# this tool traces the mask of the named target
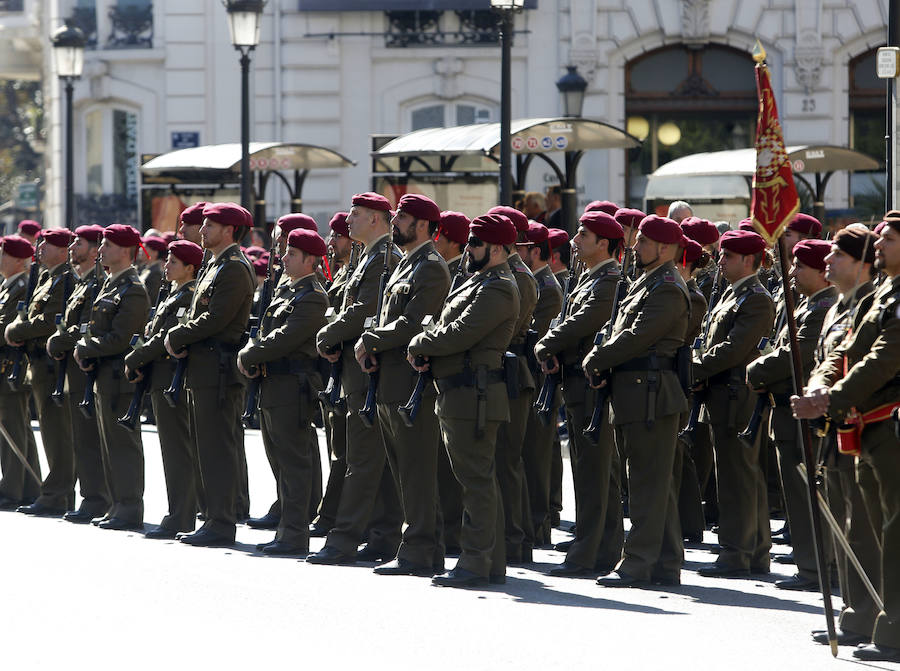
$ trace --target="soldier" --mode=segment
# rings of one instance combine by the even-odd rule
[[[616,260],[623,236],[622,228],[611,215],[596,209],[581,216],[579,229],[572,243],[581,263],[585,266],[570,296],[564,320],[552,328],[538,343],[535,352],[545,374],[561,374],[576,502],[575,540],[567,549],[565,562],[550,571],[550,575],[572,577],[609,573],[619,561],[624,538],[616,446],[612,426],[604,418],[597,443],[593,444],[584,434],[598,400],[596,392],[588,387],[581,364],[593,344],[595,336],[609,320],[621,270]]]
[[[124,358],[133,334],[141,332],[147,320],[149,299],[133,265],[140,243],[140,234],[128,225],[112,224],[105,228],[98,255],[109,273],[90,310],[90,328],[82,334],[75,348],[74,360],[84,372],[93,371],[95,376],[95,404],[101,450],[101,459],[111,500],[111,507],[104,517],[93,521],[101,528],[117,530],[141,530],[143,525],[144,462],[140,428],[130,430],[115,421],[127,410],[134,388],[124,375]]]
[[[859,454],[858,459],[872,469],[875,479],[859,478],[864,498],[878,496],[883,517],[880,533],[882,550],[880,590],[884,607],[875,620],[871,643],[857,648],[853,653],[854,658],[866,661],[900,661],[900,539],[898,523],[900,516],[897,474],[900,470],[900,444],[889,419],[891,411],[899,406],[900,390],[900,219],[889,216],[877,242],[875,265],[887,278],[876,292],[874,302],[854,333],[845,338],[812,373],[804,396],[791,398],[795,417],[810,419],[825,416],[840,424],[839,448],[842,452]]]
[[[55,315],[61,312],[73,282],[67,260],[72,234],[68,229],[50,229],[42,234],[37,247],[37,260],[44,268],[26,314],[22,313],[5,329],[6,344],[23,348],[29,359],[30,379],[41,432],[42,442],[50,470],[41,487],[41,494],[34,503],[20,507],[18,511],[32,515],[60,517],[74,506],[75,467],[73,446],[69,430],[70,422],[69,408],[51,401],[51,395],[56,385],[56,367],[46,351],[47,337],[56,332]]]
[[[440,254],[447,264],[451,277],[455,277],[462,258],[463,250],[466,244],[470,222],[469,218],[464,214],[452,211],[443,211],[441,215],[440,223],[434,242],[435,250]]]
[[[85,393],[87,376],[75,363],[73,357],[75,347],[81,335],[90,327],[92,302],[105,278],[102,266],[96,261],[105,228],[98,225],[76,227],[74,240],[68,248],[69,260],[76,283],[65,305],[57,332],[48,338],[47,351],[59,366],[65,366],[65,380],[61,387],[58,379],[54,393],[64,393],[64,402],[68,406],[76,474],[82,499],[78,510],[70,510],[64,516],[65,520],[74,523],[85,524],[108,513],[111,500],[102,463],[99,432],[96,417],[83,414],[79,407]]]
[[[367,379],[357,363],[353,351],[357,339],[362,335],[366,319],[375,313],[379,286],[379,277],[384,270],[385,246],[393,246],[389,236],[390,201],[378,194],[366,193],[353,196],[353,205],[347,219],[351,237],[365,245],[359,264],[347,284],[344,308],[332,322],[319,331],[316,342],[319,353],[330,362],[342,361],[341,383],[346,399],[347,413],[346,417],[347,465],[335,525],[329,532],[323,550],[306,558],[310,564],[354,564],[358,559],[372,561],[394,557],[400,542],[402,515],[396,487],[386,464],[384,443],[376,418],[373,426],[367,429],[359,416],[367,394]],[[368,545],[359,557],[357,550],[368,527]],[[396,257],[393,252],[386,255],[389,270],[396,264]],[[378,501],[383,508],[377,519],[370,519]]]
[[[147,260],[140,269],[139,277],[147,292],[152,305],[156,304],[158,295],[164,278],[163,267],[163,258],[167,252],[167,244],[163,238],[155,235],[147,235],[142,238],[142,246],[147,255]]]
[[[163,393],[174,384],[176,362],[165,350],[164,340],[168,331],[186,319],[195,292],[196,276],[203,259],[203,250],[197,245],[186,240],[178,240],[171,243],[164,269],[164,279],[172,284],[172,289],[162,304],[157,307],[146,330],[147,341],[125,357],[126,376],[138,383],[145,375],[151,375],[149,391],[157,426],[167,492],[168,512],[157,528],[146,533],[145,537],[152,539],[173,539],[181,532],[194,531],[198,507],[196,474],[198,469],[195,440],[190,418],[190,409],[186,395],[179,392],[174,407]]]
[[[434,576],[432,583],[443,586],[466,587],[505,582],[504,521],[495,468],[496,438],[500,424],[509,420],[509,397],[503,381],[502,359],[515,330],[518,314],[518,290],[507,260],[516,238],[516,228],[507,217],[489,214],[473,219],[467,246],[468,268],[474,275],[448,296],[436,327],[419,334],[409,342],[408,359],[418,371],[431,371],[438,394],[435,407],[453,471],[462,487],[464,511],[460,540],[461,554],[455,567],[446,575]],[[414,360],[420,356],[425,361],[422,366]]]
[[[400,545],[393,560],[375,568],[376,573],[382,575],[431,575],[443,572],[444,555],[437,498],[437,454],[439,447],[439,426],[433,409],[435,396],[433,385],[423,391],[420,409],[409,427],[404,422],[396,409],[406,403],[416,383],[417,374],[406,362],[406,348],[412,337],[421,332],[426,316],[439,314],[450,287],[450,277],[446,262],[435,250],[432,241],[441,220],[441,211],[431,199],[417,194],[405,194],[398,203],[397,211],[392,220],[393,241],[404,253],[387,283],[381,319],[377,327],[364,332],[355,347],[355,357],[365,372],[379,371],[377,409],[388,460],[400,495],[405,525]]]
[[[705,384],[708,388],[702,419],[707,419],[713,430],[718,493],[720,554],[716,562],[699,570],[700,575],[711,577],[747,576],[751,573],[768,574],[771,542],[765,478],[760,467],[758,443],[749,448],[742,445],[736,434],[746,426],[752,413],[754,401],[746,381],[746,366],[758,356],[760,340],[770,334],[774,317],[774,307],[771,297],[759,281],[757,273],[767,246],[762,237],[750,231],[730,231],[721,236],[719,266],[730,287],[712,310],[711,323],[705,350],[696,355],[694,364],[695,392]]]
[[[819,590],[812,522],[808,510],[808,488],[796,468],[804,459],[801,445],[798,440],[797,424],[791,414],[789,401],[792,388],[791,365],[791,343],[786,324],[778,335],[775,350],[748,365],[747,378],[756,393],[767,393],[774,404],[770,416],[770,437],[776,444],[781,482],[786,508],[786,512],[798,573],[790,578],[776,581],[775,586],[780,589],[805,590]],[[825,277],[825,258],[832,248],[828,242],[820,240],[802,240],[793,246],[792,254],[794,259],[790,272],[793,286],[804,297],[794,311],[798,331],[797,341],[800,351],[804,377],[813,367],[815,350],[825,315],[837,300],[837,293]]]
[[[189,357],[185,379],[195,431],[205,522],[199,531],[179,537],[182,542],[196,546],[229,546],[234,544],[240,471],[239,451],[242,444],[241,415],[244,395],[243,378],[237,370],[237,353],[244,337],[250,311],[253,290],[252,269],[236,243],[253,224],[249,211],[233,203],[217,203],[204,206],[201,233],[202,245],[211,255],[204,271],[199,277],[187,321],[172,328],[165,337],[165,349],[175,358]]]
[[[41,492],[40,467],[36,444],[29,422],[28,405],[29,390],[24,386],[15,391],[4,382],[0,386],[0,422],[12,440],[13,446],[4,438],[0,439],[0,468],[3,476],[0,482],[0,509],[13,510],[20,506],[32,503]],[[0,289],[0,328],[4,328],[16,318],[17,303],[25,298],[28,280],[26,273],[27,264],[34,254],[34,248],[23,236],[11,235],[0,239],[0,273],[4,280]],[[10,365],[8,348],[4,347],[0,375],[5,376],[9,374]],[[29,472],[28,465],[34,473]]]
[[[717,246],[720,236],[718,230],[707,220],[691,216],[682,221],[680,225],[686,237],[699,243],[708,254],[709,261],[707,265],[700,269],[696,276],[696,283],[708,305],[711,298],[716,271]],[[727,284],[724,279],[720,277],[719,295],[721,296]]]
[[[618,205],[613,202],[604,200],[594,200],[587,204],[584,209],[584,213],[596,211],[603,212],[611,216],[615,216],[616,212],[620,209]]]
[[[583,368],[588,376],[600,376],[611,370],[611,376],[599,384],[611,384],[611,414],[623,437],[623,452],[628,464],[631,529],[624,544],[624,556],[612,575],[598,579],[597,584],[612,587],[632,587],[651,581],[666,585],[680,584],[680,569],[683,562],[683,549],[673,477],[679,415],[687,410],[687,403],[676,372],[676,354],[684,341],[690,309],[687,287],[675,269],[673,261],[680,250],[681,230],[673,220],[651,215],[641,221],[635,244],[635,262],[643,272],[639,280],[631,286],[616,315],[609,341],[595,346],[584,359]]]
[[[18,225],[17,230],[17,234],[29,242],[32,246],[36,246],[38,237],[42,231],[42,227],[39,222],[32,220],[22,220]]]
[[[260,422],[265,449],[276,476],[280,506],[278,526],[274,541],[257,546],[266,555],[306,555],[309,550],[309,501],[312,489],[314,453],[319,450],[312,424],[317,391],[322,388],[315,345],[315,335],[324,324],[329,298],[315,275],[318,265],[327,252],[326,244],[316,232],[298,226],[287,235],[287,251],[282,257],[286,280],[280,285],[264,316],[258,341],[248,343],[238,355],[238,367],[249,378],[262,375],[259,396]]]
[[[203,209],[209,203],[201,201],[189,206],[182,211],[179,218],[180,224],[179,231],[180,237],[201,246],[201,239],[200,228],[203,222]]]

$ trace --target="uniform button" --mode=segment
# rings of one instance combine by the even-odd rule
[[[636,381],[636,383],[640,384],[643,381],[639,378],[637,378]]]

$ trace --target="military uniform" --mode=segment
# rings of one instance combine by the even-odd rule
[[[160,528],[172,532],[191,532],[195,527],[198,504],[198,488],[197,475],[199,471],[196,452],[196,443],[190,418],[190,408],[186,394],[180,392],[176,407],[172,408],[162,393],[172,385],[177,361],[166,352],[164,341],[169,330],[186,320],[195,291],[196,282],[191,280],[171,292],[157,308],[148,328],[146,342],[126,356],[125,363],[131,370],[144,369],[142,374],[151,376],[148,389],[155,415],[167,492],[168,512],[160,522]]]
[[[146,323],[149,310],[149,299],[134,267],[129,266],[115,275],[107,277],[91,308],[89,332],[83,334],[76,347],[76,353],[83,363],[92,363],[96,368],[95,405],[101,449],[101,457],[112,506],[107,516],[139,526],[143,520],[144,464],[140,427],[130,430],[115,421],[127,411],[134,387],[124,376],[124,358],[133,335],[142,331]]]
[[[279,287],[263,318],[260,339],[241,351],[240,360],[245,369],[258,367],[262,375],[259,396],[260,421],[264,445],[269,458],[277,464],[277,483],[281,514],[275,540],[302,554],[309,551],[309,513],[313,474],[313,452],[319,450],[314,434],[310,433],[317,395],[322,386],[314,337],[324,324],[328,301],[327,293],[313,274],[292,281],[285,280]]]
[[[563,508],[563,462],[560,436],[558,427],[553,440],[551,471],[550,499],[551,525],[556,527],[559,523],[560,514]],[[561,288],[565,288],[570,274],[568,268],[553,274]],[[559,417],[554,416],[551,422],[555,427],[562,421],[565,429],[565,409],[560,398],[561,403]]]
[[[406,360],[406,348],[412,337],[421,332],[424,317],[439,314],[450,285],[450,276],[446,264],[429,240],[405,255],[393,272],[387,284],[380,326],[362,334],[362,340],[367,352],[379,359],[379,382],[377,396],[379,421],[388,459],[399,493],[406,525],[396,557],[423,568],[443,565],[444,551],[439,522],[437,495],[437,459],[440,435],[437,418],[434,413],[435,391],[433,385],[428,385],[422,395],[421,405],[412,426],[407,428],[396,410],[406,403],[416,383],[417,373]]]
[[[187,322],[173,327],[168,334],[170,346],[177,352],[185,348],[189,353],[184,385],[188,390],[192,417],[196,431],[197,452],[206,520],[202,529],[231,541],[235,535],[240,469],[239,452],[242,448],[243,434],[240,417],[243,409],[244,378],[237,370],[236,359],[248,322],[255,280],[252,269],[236,243],[225,249],[207,264],[203,273],[198,279]]]
[[[11,348],[4,346],[0,371],[0,421],[18,448],[37,474],[41,474],[36,444],[29,421],[28,398],[31,391],[24,385],[17,391],[12,391],[5,379],[10,371]],[[29,503],[41,493],[41,487],[26,470],[19,457],[7,443],[5,438],[0,437],[0,468],[3,476],[0,482],[0,497],[7,499],[10,507],[23,501]],[[4,330],[16,317],[17,302],[25,299],[28,275],[21,273],[5,280],[0,288],[0,329]]]
[[[564,320],[552,329],[537,343],[536,354],[539,360],[546,361],[555,355],[560,364],[576,503],[575,540],[566,555],[566,563],[590,570],[611,571],[621,558],[621,549],[624,541],[618,459],[613,429],[604,412],[598,443],[594,445],[582,434],[590,422],[598,396],[597,392],[589,388],[582,365],[585,356],[591,350],[595,336],[609,320],[622,269],[615,259],[610,259],[582,272],[571,294]]]
[[[758,356],[759,341],[770,334],[774,317],[774,305],[770,296],[754,274],[740,280],[730,287],[712,310],[711,323],[705,350],[695,358],[693,373],[696,383],[709,383],[702,418],[711,424],[714,436],[719,515],[719,542],[722,547],[717,563],[726,569],[768,571],[771,540],[765,478],[759,464],[759,444],[747,449],[737,437],[752,415],[755,399],[746,383],[746,366]]]
[[[409,344],[409,355],[428,357],[438,395],[435,407],[453,471],[461,485],[464,509],[460,539],[461,553],[456,567],[483,577],[505,574],[504,520],[495,467],[496,437],[501,423],[509,421],[509,399],[501,368],[504,353],[514,333],[518,314],[518,290],[508,263],[504,262],[474,275],[448,296],[436,327],[414,337]]]
[[[164,280],[163,263],[161,261],[145,265],[139,270],[139,277],[147,292],[152,305],[156,304],[158,296]]]
[[[683,547],[678,515],[676,492],[672,475],[676,450],[679,415],[687,410],[687,402],[675,371],[675,353],[682,346],[688,325],[689,306],[688,289],[672,264],[668,262],[642,274],[631,287],[622,302],[608,343],[591,349],[583,363],[586,372],[596,375],[611,369],[611,416],[624,438],[623,451],[628,463],[631,529],[624,545],[624,557],[617,568],[620,576],[642,581],[657,579],[678,583],[683,559]]]
[[[797,465],[804,462],[803,447],[798,438],[798,425],[791,412],[790,397],[793,392],[790,338],[786,324],[779,333],[775,350],[759,358],[747,366],[747,380],[755,390],[765,390],[774,402],[770,417],[770,437],[776,444],[781,481],[794,556],[799,576],[805,580],[818,581],[814,537],[808,506],[808,487],[797,470]],[[835,287],[828,286],[800,302],[794,312],[797,328],[797,342],[803,369],[802,380],[813,367],[815,351],[825,315],[838,299]],[[831,554],[826,541],[825,556]]]

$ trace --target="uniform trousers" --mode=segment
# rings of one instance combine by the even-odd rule
[[[318,504],[318,513],[317,524],[327,529],[331,529],[335,523],[346,471],[346,416],[344,412],[327,411],[323,409],[323,415],[325,422],[326,439],[330,461],[328,478],[325,485],[325,489]]]
[[[44,451],[48,462],[49,471],[42,485],[38,503],[50,508],[70,510],[74,507],[75,459],[72,438],[70,431],[71,420],[69,407],[64,403],[58,407],[50,396],[56,385],[56,371],[51,359],[45,353],[30,356],[30,368],[33,398],[36,406]]]
[[[460,538],[463,508],[462,503],[462,489],[452,470],[447,450],[442,438],[439,436],[437,474],[439,504],[443,523],[443,541],[447,552],[459,553],[460,545]]]
[[[181,394],[175,408],[171,407],[163,394],[164,389],[154,389],[150,395],[157,428],[167,493],[168,511],[160,523],[160,527],[177,532],[189,532],[194,530],[196,523],[196,514],[198,510],[197,479],[198,468],[196,450],[196,441],[190,419],[190,407],[185,394]]]
[[[85,417],[78,406],[83,399],[86,382],[86,376],[72,359],[71,354],[66,354],[69,358],[66,371],[66,402],[68,406],[72,433],[72,441],[74,449],[75,471],[79,486],[79,492],[83,499],[79,508],[97,517],[105,515],[110,507],[111,498],[104,473],[101,455],[101,445],[97,421],[95,417]]]
[[[526,485],[535,546],[550,544],[551,516],[551,486],[554,437],[556,433],[556,420],[559,407],[560,393],[556,392],[547,427],[542,423],[533,405],[528,417],[522,456],[525,469]]]
[[[509,409],[510,421],[500,424],[496,442],[496,471],[505,517],[505,535],[507,562],[518,562],[522,560],[524,552],[529,552],[533,546],[532,533],[526,533],[526,528],[530,526],[530,508],[523,505],[526,499],[526,482],[522,454],[528,417],[531,413],[533,390],[521,389],[517,399],[509,398]]]
[[[25,457],[38,476],[42,475],[36,443],[28,418],[28,406],[29,390],[23,389],[16,392],[5,390],[0,394],[0,421],[12,440]],[[4,437],[0,437],[0,469],[2,469],[2,480],[0,480],[0,494],[14,501],[33,501],[40,493],[40,484],[28,473],[19,456],[17,456]]]

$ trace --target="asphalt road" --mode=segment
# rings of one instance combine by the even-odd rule
[[[17,513],[0,513],[2,596],[0,611],[0,658],[4,669],[283,669],[459,669],[756,669],[900,668],[894,664],[864,665],[853,661],[846,647],[834,661],[827,648],[809,641],[810,629],[825,627],[820,595],[777,591],[772,583],[791,569],[780,565],[766,578],[720,580],[700,578],[693,570],[715,558],[708,550],[715,537],[707,532],[704,546],[689,550],[681,588],[605,589],[586,579],[549,578],[542,573],[564,558],[554,550],[536,550],[534,566],[509,568],[507,585],[471,591],[432,587],[428,578],[376,576],[368,563],[352,567],[312,566],[293,558],[269,558],[255,552],[255,544],[271,540],[272,532],[238,527],[238,545],[231,549],[192,548],[177,542],[147,540],[139,533],[106,531],[50,519],[33,519]],[[249,431],[246,440],[253,514],[264,514],[274,497],[274,485],[258,432]],[[155,428],[143,428],[146,463],[146,523],[156,523],[166,511],[165,492]],[[565,518],[572,519],[571,487],[567,487]],[[570,535],[555,530],[555,541]],[[313,539],[314,552],[324,540]]]

